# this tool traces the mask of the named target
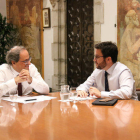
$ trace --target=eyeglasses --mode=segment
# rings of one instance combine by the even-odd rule
[[[32,58],[30,57],[31,58],[24,60],[26,61],[20,61],[23,62],[24,64],[28,64],[29,60],[30,62]]]
[[[103,56],[98,56],[94,55],[94,59],[96,59],[96,60],[101,57],[105,57]]]

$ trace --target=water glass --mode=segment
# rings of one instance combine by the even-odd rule
[[[69,100],[70,96],[69,85],[63,85],[62,87],[61,85],[61,89],[60,96],[61,100]]]
[[[71,87],[70,90],[70,94],[75,104],[76,101],[75,100],[77,96],[76,87]]]
[[[9,91],[9,95],[10,99],[14,102],[10,105],[15,106],[15,102],[18,96],[18,90],[16,89],[15,90],[11,90]]]

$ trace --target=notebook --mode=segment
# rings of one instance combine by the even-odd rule
[[[119,100],[117,99],[107,99],[100,98],[96,99],[93,103],[92,101],[92,105],[101,105],[108,106],[112,106]]]

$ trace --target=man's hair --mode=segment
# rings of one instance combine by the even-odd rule
[[[111,57],[114,64],[117,60],[118,53],[118,49],[116,45],[116,44],[109,41],[105,42],[103,42],[95,45],[96,50],[97,49],[100,49],[104,57],[104,58],[109,57]]]
[[[20,57],[20,53],[22,50],[26,50],[26,48],[22,46],[15,46],[13,47],[7,52],[6,56],[6,60],[7,64],[8,64],[12,65],[12,61],[17,62],[19,61]]]

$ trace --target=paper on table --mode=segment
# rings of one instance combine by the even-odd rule
[[[69,102],[74,100],[57,100],[63,102]]]
[[[82,97],[70,97],[70,99],[78,101],[89,100],[91,100],[98,97],[94,96],[92,97],[84,97],[86,98]]]
[[[14,101],[9,98],[11,97],[2,97],[2,100],[11,101],[12,102],[25,103],[23,104],[29,103],[38,102],[48,100],[55,99],[56,97],[47,96],[41,95],[39,96],[35,96],[31,97],[27,96],[18,96],[16,100],[14,100]]]
[[[80,97],[70,97],[70,99],[68,100],[59,100],[57,101],[65,102],[69,102],[74,100],[77,101],[90,100],[97,98],[96,96],[91,96],[93,97],[84,97],[86,98]]]

